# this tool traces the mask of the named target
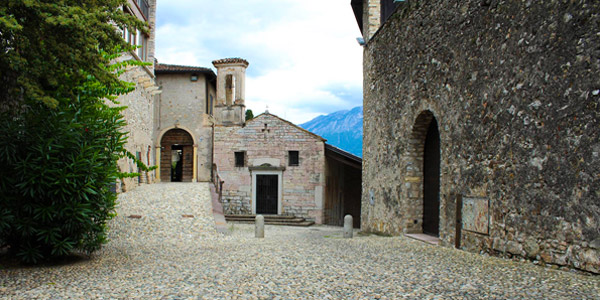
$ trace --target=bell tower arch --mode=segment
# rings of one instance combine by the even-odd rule
[[[217,124],[228,126],[241,125],[245,123],[245,73],[249,63],[245,60],[241,58],[228,58],[217,60],[212,62],[217,69],[217,100],[215,106],[215,116]]]

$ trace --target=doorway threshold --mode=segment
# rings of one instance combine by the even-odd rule
[[[433,245],[438,245],[440,244],[440,240],[438,237],[421,233],[416,233],[410,234],[406,233],[408,234],[403,234],[407,237],[417,240]]]

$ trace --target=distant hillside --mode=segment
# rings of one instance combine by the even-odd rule
[[[327,139],[327,143],[358,156],[362,158],[362,141],[363,129],[362,125],[363,119],[362,105],[349,110],[339,111],[326,115],[321,115],[310,121],[299,125],[301,127]]]

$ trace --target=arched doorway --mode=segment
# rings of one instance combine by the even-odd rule
[[[191,182],[193,178],[193,144],[194,144],[192,136],[185,130],[176,128],[166,132],[161,139],[160,177],[162,182]]]
[[[407,214],[415,218],[408,220],[406,230],[411,233],[422,233],[433,236],[439,236],[440,214],[440,196],[440,136],[437,121],[432,111],[425,110],[418,115],[413,126],[407,150],[406,163],[407,181],[405,182],[408,187],[407,199],[409,203]]]
[[[422,223],[423,233],[439,236],[439,211],[440,203],[439,199],[440,181],[440,140],[438,126],[436,119],[432,118],[428,127],[424,142],[423,161],[423,219]]]

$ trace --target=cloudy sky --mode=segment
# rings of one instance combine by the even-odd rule
[[[191,65],[214,68],[211,62],[216,59],[232,57],[242,57],[249,61],[250,65],[247,71],[246,96],[246,105],[256,115],[265,111],[267,105],[270,112],[298,124],[308,121],[317,116],[362,105],[362,49],[355,40],[360,34],[349,0],[158,0],[156,56],[160,63]]]

